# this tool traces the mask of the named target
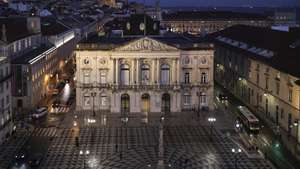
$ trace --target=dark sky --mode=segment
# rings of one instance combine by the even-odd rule
[[[268,7],[281,6],[300,6],[300,0],[160,0],[161,2],[161,6],[186,6],[191,7],[200,6],[198,7],[205,6],[254,6],[264,6]],[[155,4],[153,3],[157,0],[145,0],[147,5],[148,4]],[[131,1],[144,2],[144,0],[129,0]]]

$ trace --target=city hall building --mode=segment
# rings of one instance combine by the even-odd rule
[[[198,38],[179,36],[165,36],[161,35],[149,36],[134,36],[102,37],[94,35],[79,43],[76,48],[76,107],[77,111],[90,111],[95,110],[96,113],[157,113],[182,113],[196,109],[203,111],[213,110],[213,45]]]

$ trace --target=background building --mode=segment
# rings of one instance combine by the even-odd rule
[[[269,18],[261,14],[249,13],[234,12],[224,11],[178,11],[180,12],[163,13],[162,17],[161,26],[173,32],[177,32],[182,33],[187,32],[193,34],[205,34],[219,31],[228,27],[239,24],[256,26],[267,27],[271,26],[272,22]]]
[[[76,64],[77,68],[76,77],[76,107],[78,111],[85,110],[92,110],[116,113],[162,113],[191,111],[194,108],[200,108],[203,110],[213,109],[213,48],[212,44],[195,40],[187,37],[170,37],[160,36],[146,37],[142,36],[128,37],[103,37],[93,36],[78,44],[76,50]]]
[[[300,42],[299,44],[300,35],[300,31],[286,32],[263,28],[239,25],[224,30],[214,35],[216,43],[215,64],[215,80],[231,92],[252,109],[258,115],[263,119],[279,126],[290,135],[297,139],[298,143],[300,142],[299,126],[300,102],[300,89],[296,82],[299,81],[300,75],[299,62]],[[290,148],[294,151],[295,147]]]
[[[7,58],[5,57],[0,57],[0,144],[2,144],[5,140],[12,132],[13,128],[11,100],[11,71],[9,62]]]

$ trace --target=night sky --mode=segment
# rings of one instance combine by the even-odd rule
[[[245,7],[248,6],[262,6],[266,7],[285,6],[300,6],[300,0],[160,0],[161,2],[161,6],[186,6],[191,7],[200,6],[198,7],[205,6],[221,6],[225,7],[232,6],[230,7],[241,6]],[[146,4],[155,4],[153,3],[157,0],[146,0]],[[133,1],[144,2],[144,0],[130,0]]]

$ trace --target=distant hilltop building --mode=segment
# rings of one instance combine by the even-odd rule
[[[177,11],[179,12],[167,13],[163,13],[162,17],[161,26],[173,32],[183,33],[186,32],[192,34],[206,34],[216,32],[224,29],[231,26],[239,24],[246,25],[254,26],[267,27],[271,26],[272,22],[267,16],[259,14],[224,11]]]

